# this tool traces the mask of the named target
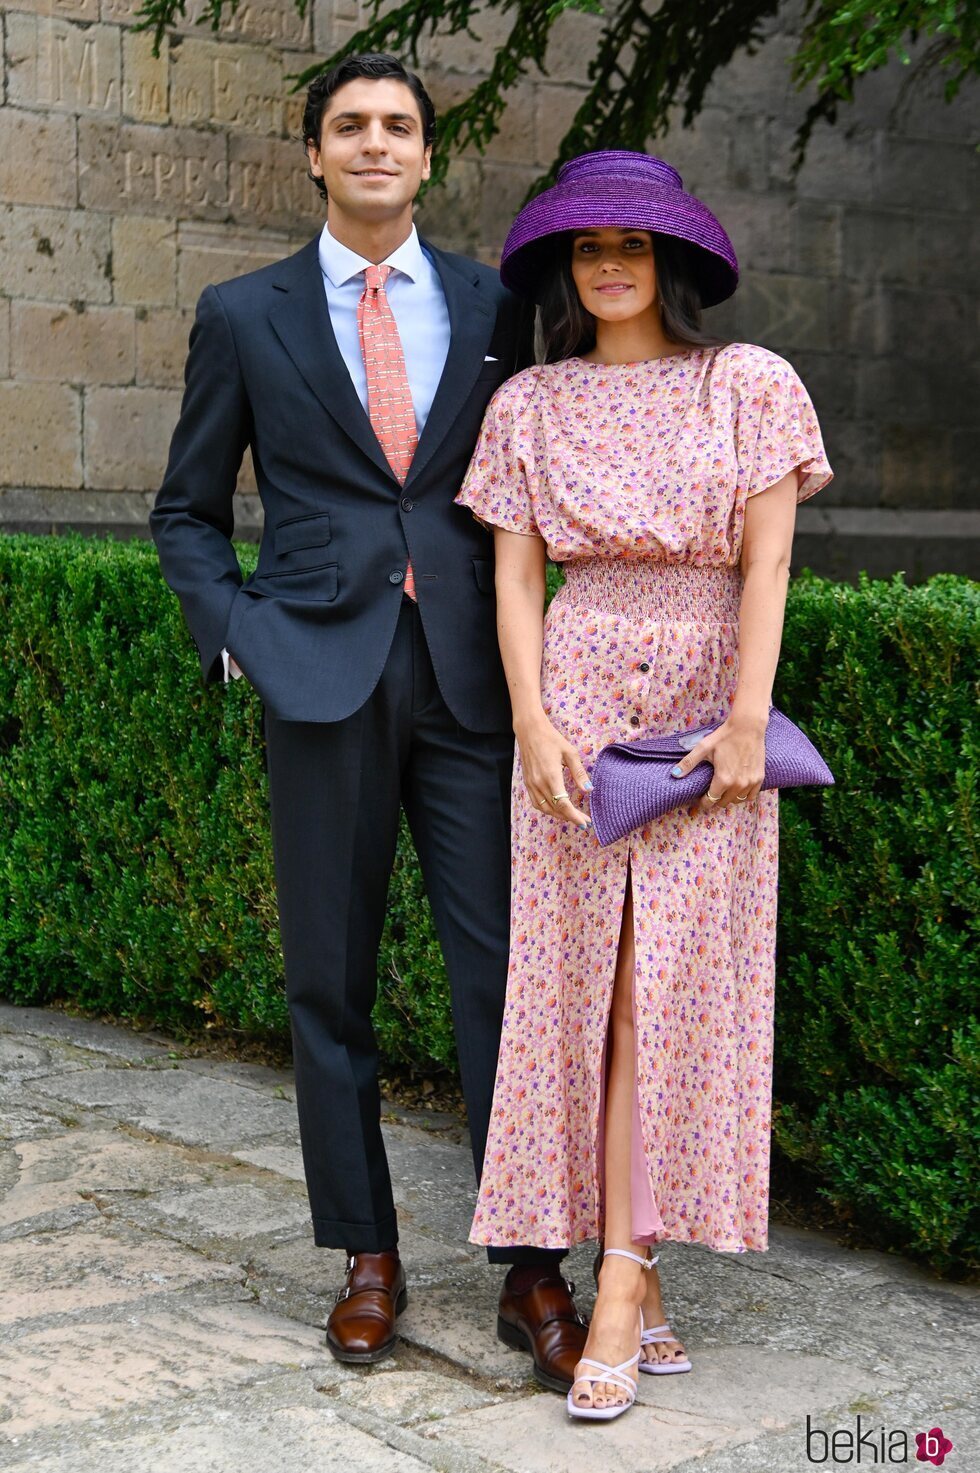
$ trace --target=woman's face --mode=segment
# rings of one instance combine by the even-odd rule
[[[645,231],[606,227],[574,233],[572,243],[571,272],[582,306],[595,317],[608,322],[626,321],[647,310],[657,301],[656,274],[651,233]]]

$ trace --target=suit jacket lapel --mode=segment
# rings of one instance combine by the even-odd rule
[[[406,481],[406,487],[414,480],[453,426],[481,371],[496,319],[495,310],[479,289],[477,274],[469,276],[450,263],[441,251],[423,242],[439,273],[446,299],[450,322],[451,339],[446,363]]]
[[[327,306],[318,257],[318,236],[283,264],[273,284],[281,296],[269,313],[272,327],[295,365],[319,401],[340,427],[375,464],[394,480],[394,475],[361,404],[336,340]]]

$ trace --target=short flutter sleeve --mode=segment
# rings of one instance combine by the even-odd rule
[[[827,460],[818,420],[808,392],[789,362],[767,351],[745,364],[739,388],[736,447],[740,488],[748,498],[773,486],[793,470],[798,470],[797,502],[805,501],[829,482],[833,473]]]
[[[533,509],[531,490],[534,473],[533,437],[524,415],[534,391],[534,370],[528,370],[503,384],[488,404],[478,441],[456,503],[469,508],[478,519],[488,526],[526,535],[540,535]]]

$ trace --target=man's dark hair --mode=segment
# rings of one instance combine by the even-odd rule
[[[541,330],[546,363],[589,353],[597,343],[595,319],[582,304],[571,272],[571,258],[574,233],[561,234],[555,244],[550,265],[544,275],[539,300]],[[657,294],[664,333],[671,342],[687,346],[720,346],[722,341],[701,327],[701,299],[694,272],[691,252],[684,242],[656,233],[651,233],[656,273]]]
[[[346,58],[329,71],[315,78],[308,89],[303,119],[303,148],[311,142],[319,149],[323,115],[332,96],[344,85],[358,79],[376,80],[393,79],[406,85],[415,97],[420,113],[424,146],[429,147],[434,142],[436,127],[435,108],[419,77],[410,71],[393,55],[382,53],[364,53]],[[324,198],[328,195],[324,181],[309,174]]]

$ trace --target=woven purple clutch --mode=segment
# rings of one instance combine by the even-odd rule
[[[627,742],[609,744],[600,752],[593,767],[590,811],[596,836],[604,847],[676,808],[692,804],[708,791],[714,770],[708,761],[701,762],[683,778],[671,777],[671,768],[722,722],[695,730]],[[782,713],[772,707],[765,737],[765,775],[763,789],[797,786],[830,786],[835,783],[832,772],[804,733]]]

